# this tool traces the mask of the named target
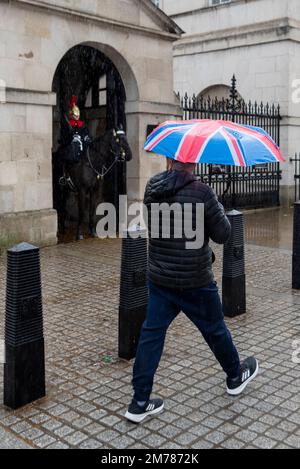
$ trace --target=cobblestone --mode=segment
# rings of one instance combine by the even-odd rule
[[[258,437],[257,433],[248,430],[239,431],[237,435],[240,440],[246,443],[252,442],[252,441]]]
[[[148,435],[148,436],[143,439],[143,444],[152,448],[158,448],[163,445],[166,441],[166,438],[163,437],[156,434],[157,435],[151,434]],[[174,442],[176,443],[175,439]]]
[[[207,435],[206,435],[205,439],[215,444],[218,444],[224,441],[227,437],[225,434],[218,431],[214,431],[216,432],[211,433]]]
[[[51,445],[52,444],[57,442],[57,440],[51,436],[47,435],[45,435],[41,437],[34,441],[34,443],[37,447],[42,448],[42,449],[47,447]]]
[[[257,355],[261,365],[261,373],[240,399],[232,399],[226,395],[224,374],[195,328],[181,314],[171,327],[167,337],[165,350],[155,382],[154,394],[163,396],[166,400],[166,412],[137,427],[125,421],[123,416],[131,397],[131,381],[132,364],[119,360],[117,339],[118,331],[117,315],[120,261],[120,242],[116,240],[88,240],[82,243],[68,244],[41,250],[43,280],[45,337],[47,346],[47,397],[23,409],[12,412],[0,405],[0,447],[33,448],[165,448],[169,449],[260,448],[300,447],[300,366],[292,363],[292,341],[300,337],[299,326],[300,292],[291,291],[291,252],[247,244],[247,315],[227,321],[242,358],[252,354]],[[0,323],[3,327],[5,275],[5,260],[0,256]],[[217,259],[215,266],[217,281],[221,282],[222,249],[214,247]],[[3,372],[0,368],[0,391],[3,392]],[[104,359],[108,356],[112,358],[108,364]]]
[[[40,437],[44,435],[43,431],[40,430],[36,428],[29,428],[31,429],[27,430],[20,435],[27,440],[35,440],[35,439]]]
[[[259,437],[253,441],[253,444],[259,448],[262,449],[271,449],[275,447],[277,443],[277,442],[269,438],[263,437]]]
[[[127,448],[134,443],[134,441],[131,437],[123,435],[111,441],[110,444],[113,447],[119,449],[125,449]]]
[[[70,447],[66,444],[62,442],[57,442],[53,443],[46,448],[48,449],[57,450],[57,449],[61,450],[65,449],[69,449]]]
[[[178,436],[174,437],[173,438],[173,439],[175,442],[183,447],[187,447],[188,446],[194,441],[198,439],[198,436],[188,432],[185,432]]]
[[[286,438],[285,442],[292,447],[298,449],[300,449],[300,436],[292,435],[287,438]]]
[[[0,449],[32,449],[32,446],[28,444],[23,440],[18,438],[17,440],[14,436],[14,435],[0,427]]]
[[[100,449],[103,447],[100,441],[93,439],[90,439],[83,441],[79,446],[80,449]]]
[[[60,421],[52,419],[50,419],[43,423],[42,422],[42,427],[46,429],[47,430],[52,431],[62,426],[62,423]]]
[[[108,443],[114,439],[119,436],[119,433],[113,430],[106,430],[101,433],[100,433],[96,436],[102,441],[106,443]]]
[[[70,444],[73,446],[79,446],[77,445],[83,441],[83,440],[87,439],[87,437],[85,433],[78,431],[75,432],[68,435],[65,435],[64,439]]]
[[[226,440],[221,446],[226,449],[241,449],[245,448],[245,444],[239,440],[238,440],[234,438],[229,438],[231,439]]]

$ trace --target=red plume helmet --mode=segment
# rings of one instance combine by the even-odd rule
[[[79,120],[80,115],[80,111],[78,106],[77,105],[77,97],[74,95],[73,95],[70,102],[69,111],[70,116],[72,117],[76,116]]]
[[[76,105],[77,107],[77,97],[74,95],[73,95],[70,102],[70,107],[69,105],[70,112]]]

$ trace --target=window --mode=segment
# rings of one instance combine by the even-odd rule
[[[107,102],[107,78],[106,74],[99,78],[99,100],[98,105],[101,106],[106,106]]]
[[[87,96],[85,104],[85,108],[91,108],[92,106],[92,89],[91,87]]]
[[[91,88],[87,96],[85,106],[87,108],[94,108],[103,107],[107,105],[107,76],[106,74],[101,76]]]

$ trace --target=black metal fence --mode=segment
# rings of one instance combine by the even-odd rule
[[[289,160],[295,164],[294,181],[295,179],[295,202],[299,201],[300,199],[300,152],[299,154],[295,154],[295,158],[292,158]]]
[[[226,208],[259,208],[276,206],[280,205],[280,188],[281,172],[279,163],[275,163],[246,168],[230,167],[218,167],[202,164],[198,166],[196,174],[202,181],[211,185]],[[280,106],[251,102],[247,103],[240,98],[237,90],[235,75],[231,82],[230,94],[228,99],[222,99],[206,97],[189,97],[187,94],[181,98],[181,105],[183,112],[183,119],[204,119],[227,120],[241,124],[261,127],[267,131],[279,147],[280,141]]]

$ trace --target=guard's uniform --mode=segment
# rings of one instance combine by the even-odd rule
[[[77,98],[73,95],[70,105],[70,109],[69,118],[64,119],[61,131],[61,153],[62,159],[66,162],[74,163],[79,162],[82,156],[85,152],[88,146],[91,142],[88,129],[84,122],[79,119],[80,115],[80,111],[77,105]]]

